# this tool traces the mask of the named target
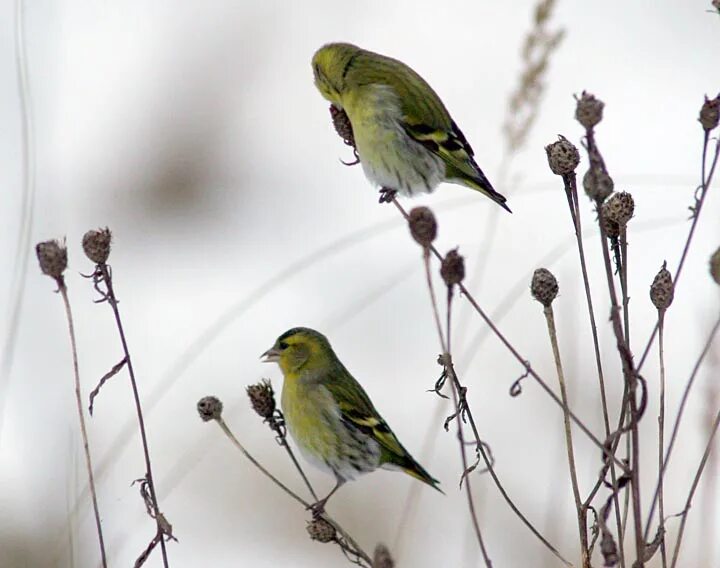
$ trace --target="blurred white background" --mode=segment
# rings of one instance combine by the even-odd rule
[[[464,497],[457,489],[461,469],[455,435],[441,430],[449,406],[432,394],[438,349],[419,250],[394,207],[380,205],[360,169],[341,165],[352,156],[333,131],[326,103],[313,88],[310,58],[326,41],[346,41],[405,60],[434,86],[465,133],[489,179],[497,181],[506,146],[501,127],[522,67],[520,48],[532,24],[533,2],[281,2],[173,2],[148,0],[117,3],[27,2],[24,26],[33,120],[35,191],[31,243],[67,235],[70,259],[67,279],[76,319],[85,394],[122,355],[108,306],[93,304],[93,287],[78,274],[92,270],[79,245],[85,230],[109,225],[115,237],[110,262],[143,397],[160,503],[180,542],[169,544],[171,566],[346,566],[337,548],[310,542],[305,531],[306,515],[234,450],[215,425],[200,422],[194,404],[207,393],[219,396],[226,405],[225,418],[240,438],[273,472],[302,492],[301,482],[268,430],[249,409],[243,388],[265,376],[281,389],[280,370],[257,359],[285,329],[302,324],[324,332],[408,449],[443,483],[447,497],[420,486],[418,507],[399,538],[398,525],[409,492],[418,482],[383,470],[344,487],[328,510],[369,551],[379,540],[389,544],[400,566],[479,566]],[[561,133],[579,145],[581,128],[574,120],[574,94],[587,88],[607,104],[597,138],[617,188],[633,192],[637,214],[630,227],[632,348],[641,352],[656,319],[647,288],[665,258],[674,271],[688,228],[688,208],[699,180],[702,131],[696,119],[704,96],[720,90],[720,19],[705,1],[558,2],[549,29],[565,29],[566,37],[549,64],[540,111],[525,150],[515,157],[503,187],[514,215],[507,215],[480,195],[452,185],[404,205],[430,204],[439,218],[441,251],[459,245],[468,262],[469,284],[487,312],[510,305],[495,321],[549,384],[556,385],[542,310],[527,291],[532,270],[544,264],[558,276],[562,293],[555,306],[573,405],[599,437],[602,433],[597,381],[571,224],[561,180],[549,172],[543,147]],[[33,254],[28,265],[12,366],[0,380],[0,567],[97,567],[98,552],[75,413],[69,345],[61,302],[50,279],[40,275]],[[518,399],[507,390],[523,369],[493,336],[472,342],[486,327],[458,300],[455,356],[483,437],[493,447],[498,475],[517,504],[569,559],[577,560],[577,535],[563,442],[561,412],[529,379]],[[131,396],[124,374],[104,386],[89,424],[110,566],[130,566],[155,532],[132,481],[144,473]],[[708,277],[707,259],[720,242],[720,197],[716,186],[710,193],[667,323],[668,406],[672,413],[720,306],[718,289]],[[4,334],[15,297],[11,284],[22,209],[21,124],[15,49],[15,5],[0,3],[0,185],[0,244],[6,278],[0,279]],[[558,561],[518,522],[486,475],[472,477],[488,549],[496,566],[558,566]],[[720,406],[717,348],[700,372],[669,475],[666,512],[680,512],[707,437],[706,418]],[[706,541],[719,522],[704,482],[691,515],[681,565],[718,566],[717,539]],[[586,239],[614,416],[621,393],[621,376],[610,328],[597,236]],[[656,472],[657,354],[644,367],[651,403],[642,425],[645,488],[652,487]],[[587,493],[599,467],[598,450],[577,430],[575,437],[582,486]],[[320,493],[330,488],[333,480],[311,469]],[[583,223],[591,228],[595,215],[583,195]],[[497,233],[490,246],[484,227],[497,215]],[[704,478],[717,484],[720,471],[715,460]],[[145,566],[161,566],[158,553]]]

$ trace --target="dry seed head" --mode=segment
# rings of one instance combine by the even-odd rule
[[[601,553],[603,557],[605,567],[609,567],[616,566],[619,560],[617,546],[612,535],[608,529],[602,529],[602,536],[600,546]]]
[[[420,206],[412,209],[409,214],[409,227],[412,236],[417,243],[426,248],[435,240],[437,233],[437,223],[434,214],[428,207]]]
[[[327,543],[336,540],[336,529],[327,521],[321,517],[318,517],[308,523],[306,529],[311,539],[323,543]]]
[[[604,103],[591,94],[583,91],[580,98],[575,97],[577,102],[575,116],[576,120],[586,129],[591,129],[602,120],[603,114]]]
[[[56,240],[50,240],[41,242],[36,245],[36,252],[41,271],[45,274],[57,280],[61,279],[64,272],[67,266],[67,249],[64,242]]]
[[[708,132],[717,127],[720,120],[720,94],[713,99],[710,99],[706,96],[699,115],[699,120],[704,130]]]
[[[461,283],[465,276],[464,257],[459,254],[457,248],[449,251],[444,258],[441,265],[440,273],[446,285],[449,287]]]
[[[197,409],[200,416],[203,421],[216,420],[221,418],[223,408],[223,404],[217,397],[211,396],[206,396],[199,400],[197,404]]]
[[[608,215],[609,209],[608,201],[605,201],[602,205],[602,222],[605,233],[607,237],[611,239],[615,239],[619,237],[620,233],[620,228],[617,222],[610,219]]]
[[[573,172],[576,168],[580,160],[580,156],[578,150],[571,142],[560,134],[559,140],[545,147],[549,165],[552,172],[558,175],[565,175]]]
[[[710,258],[710,272],[713,279],[720,286],[720,246]]]
[[[265,419],[270,418],[274,413],[276,406],[273,389],[269,380],[265,379],[256,384],[248,386],[246,389],[247,394],[250,399],[252,406],[256,413]]]
[[[591,167],[585,174],[583,178],[583,186],[588,197],[594,200],[602,203],[606,198],[612,194],[614,188],[614,184],[613,180],[605,171],[598,167]]]
[[[387,547],[384,544],[380,543],[376,546],[373,557],[373,568],[394,568],[395,564]]]
[[[650,298],[655,307],[659,310],[666,310],[672,303],[674,294],[674,290],[672,277],[666,266],[666,262],[664,262],[662,267],[655,277],[650,288]]]
[[[347,114],[343,109],[331,104],[330,107],[330,113],[334,127],[338,135],[342,138],[346,145],[355,147],[354,135],[351,123]]]
[[[614,194],[607,200],[603,206],[603,213],[607,219],[618,224],[620,228],[626,226],[628,221],[633,217],[634,211],[634,201],[630,193],[626,192],[619,192]]]
[[[549,307],[559,292],[559,285],[554,275],[548,270],[544,268],[539,268],[534,271],[531,283],[531,293],[534,298],[546,307]]]
[[[112,236],[109,228],[92,230],[85,233],[82,240],[83,249],[87,257],[96,264],[105,264],[110,254]]]

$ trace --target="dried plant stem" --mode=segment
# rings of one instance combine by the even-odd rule
[[[73,318],[66,286],[62,278],[56,280],[64,304],[68,326],[68,330],[70,338],[73,361],[73,367],[75,383],[75,394],[78,414],[88,476],[89,486],[94,513],[101,555],[102,567],[107,568],[107,563],[105,547],[100,517],[95,484],[91,457],[83,408],[83,399],[81,394],[78,359],[76,341]]]
[[[597,329],[585,256],[582,234],[582,228],[578,197],[576,175],[574,171],[563,176],[563,180],[575,233],[591,330],[595,360],[597,370],[604,427],[606,439],[611,436],[606,390]],[[614,513],[616,522],[619,545],[618,550],[621,568],[625,568],[624,549],[623,541],[620,537],[622,531],[617,486],[617,475],[614,460],[609,461],[613,493]],[[583,516],[584,516],[600,484],[599,482],[583,504]],[[593,140],[591,129],[588,133],[589,140]]]
[[[105,298],[112,309],[122,346],[127,367],[136,410],[145,464],[147,485],[153,512],[152,516],[156,523],[157,532],[155,537],[160,545],[164,568],[169,567],[165,539],[167,530],[163,523],[164,519],[160,512],[152,470],[150,455],[142,409],[133,364],[118,307],[118,302],[114,292],[112,277],[108,264],[97,264],[96,270],[101,280],[106,286]]]
[[[570,418],[568,412],[568,401],[567,392],[558,342],[553,310],[551,305],[547,305],[543,310],[545,316],[558,378],[563,406],[563,413],[567,455],[579,531],[582,563],[583,568],[590,568],[590,560],[584,507],[580,496],[574,452]]]
[[[617,348],[621,361],[630,411],[631,461],[630,475],[631,479],[631,491],[636,550],[637,558],[633,568],[642,568],[645,548],[642,525],[639,477],[639,439],[638,424],[640,417],[637,406],[636,396],[637,386],[637,378],[630,349],[626,343],[619,314],[620,309],[613,279],[613,273],[604,225],[602,208],[598,208],[598,221],[601,228],[600,237],[607,281],[611,304],[611,321],[616,340]]]
[[[699,482],[713,447],[714,438],[720,424],[720,411],[719,409],[711,426],[710,435],[704,453],[696,473],[683,510],[681,514],[682,519],[680,525],[671,564],[671,568],[675,568],[678,559],[688,515],[692,504],[692,500],[699,484]]]
[[[667,560],[665,540],[664,535],[665,531],[664,524],[665,517],[664,508],[664,469],[663,465],[664,443],[665,396],[665,376],[664,353],[664,318],[665,310],[661,308],[658,312],[659,346],[660,382],[660,405],[658,417],[658,491],[659,517],[659,531],[662,536],[660,545],[662,564],[663,568],[667,568]]]
[[[511,344],[482,309],[467,288],[461,283],[457,285],[462,294],[502,343],[511,353],[515,358],[539,384],[558,406],[562,409],[562,402],[559,398],[546,383]],[[624,471],[628,470],[627,466],[620,461],[609,451],[577,416],[576,414],[569,410],[569,414],[571,418],[585,435],[607,456],[614,461]],[[408,220],[409,216],[403,207],[398,203],[397,199],[393,198],[392,202],[404,217]],[[429,249],[439,261],[443,258],[434,246],[430,245]]]
[[[678,266],[674,273],[674,290],[677,290],[677,286],[700,216],[701,211],[716,169],[720,155],[720,139],[716,140],[714,154],[709,171],[706,176],[707,153],[710,137],[710,133],[705,130],[703,144],[701,166],[701,183],[698,188],[699,196],[696,195],[696,201],[693,207],[691,207],[692,215],[692,220],[691,224]],[[653,330],[648,340],[642,355],[637,366],[637,371],[640,371],[649,353],[658,331],[658,325],[656,325]]]
[[[241,451],[250,462],[254,465],[266,476],[285,492],[289,496],[307,509],[311,509],[311,504],[300,497],[279,480],[255,459],[245,448],[234,435],[221,416],[214,419],[224,433],[237,449]],[[369,556],[340,525],[324,512],[320,515],[324,520],[331,524],[346,542],[336,541],[339,546],[346,552],[357,557],[366,563],[362,565],[358,560],[358,564],[367,568],[371,568],[372,564],[372,560]]]
[[[670,440],[665,454],[659,478],[662,479],[665,475],[674,446],[687,402],[689,397],[690,391],[694,383],[702,363],[709,352],[714,340],[720,329],[720,317],[718,317],[698,358],[696,361],[690,376],[685,386],[678,411],[674,422]],[[656,487],[653,499],[651,503],[645,530],[646,538],[649,533],[660,491],[659,484]]]
[[[451,356],[446,350],[443,357],[446,370],[451,381],[452,385],[453,398],[455,402],[455,416],[458,422],[458,436],[460,444],[464,470],[461,482],[469,482],[469,474],[476,466],[468,466],[465,450],[466,446],[461,423],[465,418],[469,422],[474,436],[476,450],[485,464],[487,470],[501,494],[510,508],[529,530],[560,560],[567,566],[572,567],[571,563],[561,556],[557,550],[534,526],[524,515],[510,498],[495,472],[492,461],[488,456],[482,441],[471,410],[466,398],[464,389],[458,379]],[[442,328],[437,302],[431,280],[429,268],[429,254],[424,257],[427,271],[429,292],[434,313],[434,317],[441,345],[446,345]],[[470,486],[466,485],[466,489],[473,522],[480,542],[482,538],[479,532]],[[448,294],[447,346],[450,346],[450,326],[451,300],[452,296]],[[392,201],[407,220],[409,216],[394,198]],[[442,261],[442,257],[431,244],[426,250],[432,251],[435,257]],[[467,297],[467,292],[461,282],[459,287]],[[462,413],[460,406],[461,402],[463,406]],[[490,561],[486,556],[486,563]]]

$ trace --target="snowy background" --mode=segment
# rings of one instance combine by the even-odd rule
[[[489,180],[497,180],[506,149],[501,127],[522,67],[520,48],[532,24],[533,2],[432,2],[136,1],[104,3],[41,0],[25,6],[24,29],[33,123],[35,190],[31,243],[67,235],[70,259],[67,280],[76,318],[82,378],[86,393],[122,355],[108,306],[93,304],[92,286],[78,274],[92,270],[79,245],[86,229],[109,226],[115,235],[111,263],[143,398],[161,507],[181,542],[169,544],[171,566],[343,566],[338,549],[310,542],[304,529],[308,515],[251,467],[214,425],[201,423],[194,408],[199,397],[214,393],[226,403],[225,418],[246,446],[283,479],[302,492],[301,480],[245,400],[244,386],[268,376],[280,391],[280,371],[257,358],[285,329],[302,324],[327,333],[342,360],[364,386],[406,447],[444,485],[445,497],[396,472],[377,472],[343,488],[328,510],[368,550],[385,541],[402,566],[480,566],[463,493],[456,490],[461,469],[455,435],[441,430],[449,406],[427,391],[438,377],[437,344],[419,250],[394,207],[380,206],[361,169],[342,166],[352,155],[332,130],[327,105],[313,87],[310,58],[323,42],[343,40],[399,58],[420,72],[436,89],[470,141]],[[705,1],[559,1],[548,28],[565,30],[565,39],[551,60],[538,119],[498,190],[508,196],[513,216],[465,188],[448,185],[404,205],[431,204],[440,222],[439,249],[459,246],[468,263],[468,285],[515,346],[554,387],[556,381],[541,308],[526,291],[533,269],[546,265],[558,276],[562,294],[554,304],[573,406],[599,436],[602,430],[597,381],[570,220],[560,178],[550,174],[543,148],[561,133],[578,144],[582,129],[574,120],[574,94],[588,89],[607,104],[596,136],[617,188],[633,192],[637,214],[630,226],[630,285],[633,350],[642,351],[656,318],[646,290],[664,259],[674,271],[687,234],[688,208],[699,180],[702,131],[696,119],[704,96],[720,90],[720,19]],[[97,567],[98,551],[78,431],[65,319],[51,280],[39,273],[33,253],[26,270],[13,361],[0,378],[0,567]],[[508,388],[523,370],[462,301],[456,302],[456,360],[483,437],[493,447],[498,474],[515,502],[567,558],[577,559],[577,536],[559,410],[529,379],[520,398],[508,397]],[[130,391],[123,374],[104,387],[89,425],[110,566],[130,566],[155,532],[132,481],[144,472]],[[707,274],[707,259],[720,243],[720,194],[711,190],[666,326],[668,402],[671,413],[720,308],[720,293]],[[15,46],[15,5],[0,3],[0,253],[5,260],[0,286],[4,342],[16,297],[12,284],[22,207],[21,126]],[[485,539],[495,566],[559,565],[507,508],[488,476],[473,476]],[[706,416],[720,405],[717,349],[701,370],[668,479],[667,513],[680,512],[707,437]],[[704,482],[690,520],[682,557],[687,565],[718,566],[718,540],[703,541],[720,523]],[[593,233],[586,241],[614,414],[621,394],[621,374],[609,326],[598,240]],[[645,440],[642,475],[648,489],[656,475],[657,354],[644,369],[652,400],[641,428]],[[590,490],[599,466],[598,450],[576,430],[578,464],[583,492]],[[418,489],[417,508],[401,532],[398,527],[408,493]],[[310,476],[323,493],[333,480],[312,469]],[[592,228],[593,208],[582,196],[583,223]],[[718,485],[720,470],[714,461],[704,477]],[[489,246],[484,227],[496,221],[498,230]],[[145,566],[162,566],[158,553]],[[679,520],[669,521],[672,540]]]

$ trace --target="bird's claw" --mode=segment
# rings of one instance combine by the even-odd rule
[[[392,202],[397,194],[397,190],[390,188],[386,188],[384,187],[380,189],[380,194],[379,203],[388,203]]]

